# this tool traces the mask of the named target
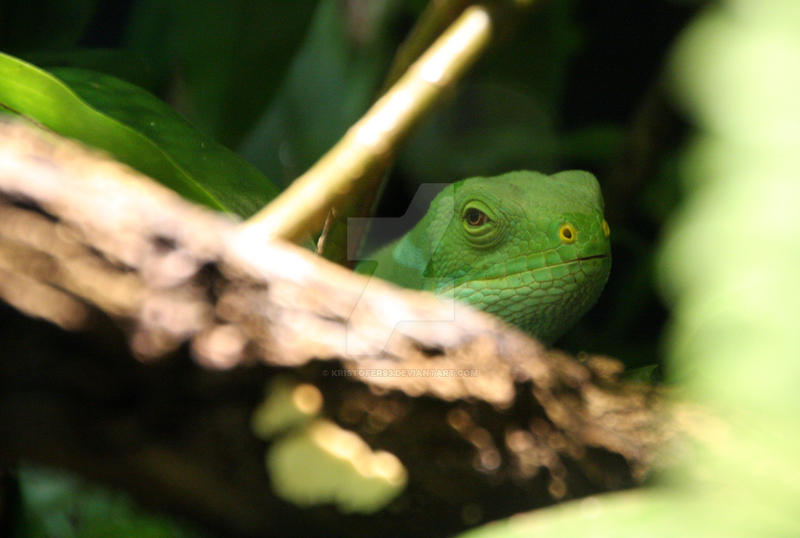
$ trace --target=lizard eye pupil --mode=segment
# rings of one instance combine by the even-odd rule
[[[558,232],[559,238],[562,242],[567,244],[572,243],[577,239],[577,231],[573,225],[566,223],[560,227]]]
[[[465,213],[465,219],[468,225],[473,226],[480,226],[484,224],[489,220],[487,215],[483,212],[478,209],[474,208],[468,208]]]

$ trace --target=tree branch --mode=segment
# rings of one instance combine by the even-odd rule
[[[257,250],[240,235],[237,221],[189,203],[165,188],[98,153],[25,124],[0,122],[0,297],[29,315],[40,316],[66,329],[93,328],[85,337],[77,338],[16,317],[2,337],[10,342],[1,366],[7,386],[0,397],[0,461],[29,459],[66,466],[140,493],[154,503],[192,515],[215,527],[245,533],[275,532],[278,522],[335,534],[408,532],[450,534],[474,522],[451,509],[478,502],[483,516],[494,518],[563,498],[632,485],[647,475],[659,446],[673,434],[665,424],[661,400],[648,388],[624,386],[614,380],[615,361],[596,357],[581,362],[549,349],[495,318],[463,305],[363,277],[276,239]],[[393,452],[408,469],[408,488],[388,509],[373,516],[340,516],[331,508],[299,509],[271,494],[258,442],[247,429],[248,416],[266,380],[287,366],[297,379],[316,385],[323,392],[324,414],[360,435],[371,446]],[[143,363],[122,357],[120,337],[107,338],[109,318],[125,331],[131,350]],[[206,372],[185,361],[187,347]],[[21,333],[29,338],[24,347],[14,346]],[[242,366],[262,364],[256,371]],[[171,360],[153,361],[171,353]]]
[[[373,106],[345,135],[333,148],[265,208],[246,222],[243,232],[257,244],[271,238],[281,238],[292,241],[302,240],[306,235],[319,232],[331,207],[335,206],[352,191],[360,179],[379,177],[375,170],[384,168],[392,149],[419,117],[423,115],[454,79],[458,78],[477,58],[488,44],[492,29],[492,16],[486,6],[474,5],[465,10],[462,14],[444,33]]]

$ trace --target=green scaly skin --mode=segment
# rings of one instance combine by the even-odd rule
[[[608,226],[603,215],[603,200],[598,182],[592,174],[582,171],[566,171],[551,176],[529,171],[517,171],[494,177],[474,177],[449,185],[433,200],[427,213],[413,229],[396,241],[385,246],[355,269],[361,273],[370,273],[377,262],[373,275],[408,288],[424,290],[451,297],[498,316],[547,343],[554,341],[575,323],[597,300],[608,278],[611,262]]]

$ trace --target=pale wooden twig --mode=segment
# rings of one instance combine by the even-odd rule
[[[381,97],[362,119],[354,125],[338,143],[310,169],[287,188],[281,195],[243,225],[242,233],[257,244],[271,238],[280,238],[297,241],[320,230],[330,207],[353,190],[361,177],[374,176],[374,167],[381,167],[397,142],[453,81],[465,71],[488,45],[492,31],[492,16],[485,6],[475,5],[468,8],[385,95]]]

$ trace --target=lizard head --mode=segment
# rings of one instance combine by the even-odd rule
[[[597,300],[608,278],[611,263],[608,225],[603,216],[603,200],[598,182],[592,174],[582,171],[566,171],[550,176],[521,170],[490,178],[474,177],[452,184],[432,201],[428,226],[431,239],[437,241],[425,273],[435,292],[451,296],[499,316],[546,342],[552,342],[578,320]]]

